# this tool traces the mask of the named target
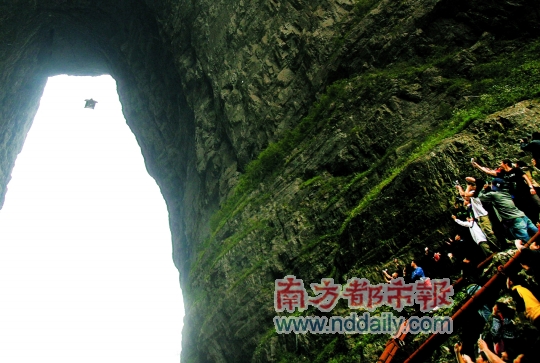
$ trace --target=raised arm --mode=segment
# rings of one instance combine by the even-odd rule
[[[478,345],[479,349],[485,353],[490,363],[505,363],[505,362],[489,349],[487,344],[484,340],[480,339],[478,341]]]
[[[457,363],[467,363],[467,361],[466,361],[461,353],[462,348],[462,344],[463,343],[459,342],[454,345],[454,350],[456,357]]]
[[[485,173],[492,176],[497,176],[497,172],[495,170],[480,166],[479,164],[474,161],[470,164],[472,164],[472,166]]]
[[[457,223],[462,226],[467,227],[472,227],[472,222],[464,221],[459,220],[455,215],[452,215],[452,219],[454,219],[456,223]]]
[[[461,185],[456,185],[456,188],[461,196],[466,197],[470,197],[474,196],[474,191],[472,191],[470,190],[470,186],[468,186],[466,190],[463,189]]]

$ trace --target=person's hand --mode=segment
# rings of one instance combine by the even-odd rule
[[[454,350],[456,354],[460,354],[460,353],[462,349],[462,344],[463,343],[459,342],[454,345]]]
[[[478,340],[478,344],[479,350],[484,351],[489,350],[487,343],[482,339],[481,338]]]
[[[463,258],[463,263],[468,263],[466,264],[470,263],[470,259],[469,261],[466,257],[464,260]]]
[[[454,215],[452,215],[451,218],[455,220],[458,218]]]
[[[518,239],[516,239],[514,243],[515,243],[515,245],[518,250],[522,250],[524,247],[522,241]]]
[[[536,192],[534,188],[530,188],[530,194],[532,195],[536,195]]]
[[[536,166],[536,161],[533,157],[531,160],[532,165],[535,166]]]
[[[452,253],[448,253],[448,256],[451,260],[453,258],[453,254]]]
[[[483,188],[484,190],[488,188],[489,186],[489,184],[485,183],[487,184],[484,184]]]
[[[503,265],[499,265],[497,268],[497,271],[501,273],[505,272],[504,271],[504,267]]]
[[[467,354],[463,354],[462,357],[465,363],[474,363],[470,356],[466,355]]]

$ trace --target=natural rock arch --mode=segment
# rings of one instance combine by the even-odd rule
[[[194,169],[194,115],[186,100],[178,73],[173,64],[172,57],[164,48],[155,18],[149,15],[152,11],[142,2],[92,2],[88,1],[68,2],[61,1],[39,2],[29,1],[26,6],[20,5],[3,8],[2,23],[3,46],[2,50],[2,126],[1,130],[3,162],[1,170],[3,200],[7,182],[17,154],[20,150],[37,108],[47,77],[59,74],[82,75],[88,76],[109,74],[116,80],[124,114],[141,147],[149,173],[157,180],[169,208],[171,219],[171,229],[176,240],[184,240],[187,233],[185,227],[180,225],[187,218],[180,206],[181,201],[189,198],[184,191],[198,188],[198,178]],[[175,249],[175,263],[180,268],[187,265],[180,261],[180,252]],[[186,186],[189,178],[192,182],[191,187]],[[187,245],[179,242],[174,246]]]
[[[433,232],[434,223],[443,223],[447,194],[437,195],[433,184],[418,198],[413,198],[420,177],[435,175],[440,186],[464,167],[453,144],[431,157],[409,167],[402,167],[419,144],[446,127],[454,109],[468,108],[463,96],[470,96],[462,80],[473,83],[471,72],[477,64],[486,64],[494,57],[501,60],[537,40],[539,29],[537,0],[506,1],[424,0],[399,1],[383,0],[249,1],[125,0],[20,0],[0,5],[0,194],[2,201],[16,155],[20,151],[48,76],[64,73],[80,75],[111,74],[116,80],[125,116],[140,145],[150,174],[156,179],[168,205],[174,250],[174,261],[179,270],[186,303],[183,358],[198,362],[272,361],[296,355],[314,359],[336,345],[342,353],[351,349],[341,336],[337,345],[324,337],[302,337],[299,343],[271,334],[272,280],[294,272],[313,282],[330,274],[340,281],[357,272],[374,277],[375,265],[390,258],[391,253],[407,254],[438,233],[448,232],[447,224]],[[412,213],[429,201],[431,209],[414,215],[410,230],[397,216]],[[496,126],[505,129],[521,124],[517,122]],[[467,152],[481,152],[471,142]]]

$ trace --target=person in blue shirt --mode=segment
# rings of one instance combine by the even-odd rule
[[[414,260],[411,262],[411,266],[414,270],[412,273],[411,277],[411,281],[414,282],[418,280],[422,280],[421,281],[425,280],[425,275],[423,269],[417,265],[415,261]]]

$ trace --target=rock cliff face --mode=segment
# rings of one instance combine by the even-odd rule
[[[168,204],[175,259],[187,305],[182,356],[184,362],[323,362],[374,361],[384,343],[384,336],[277,336],[272,324],[274,280],[292,274],[310,284],[328,276],[341,283],[354,276],[380,279],[376,269],[396,257],[405,260],[451,231],[447,210],[452,196],[451,181],[472,172],[466,161],[473,156],[488,164],[505,155],[519,155],[514,140],[540,126],[539,104],[534,100],[539,94],[540,9],[537,0],[419,0],[312,0],[226,1],[144,0],[20,0],[0,5],[0,184],[2,201],[13,165],[32,121],[47,77],[61,73],[83,75],[110,74],[116,79],[125,116],[141,147],[149,173],[156,179]],[[335,311],[347,315],[345,307]]]

